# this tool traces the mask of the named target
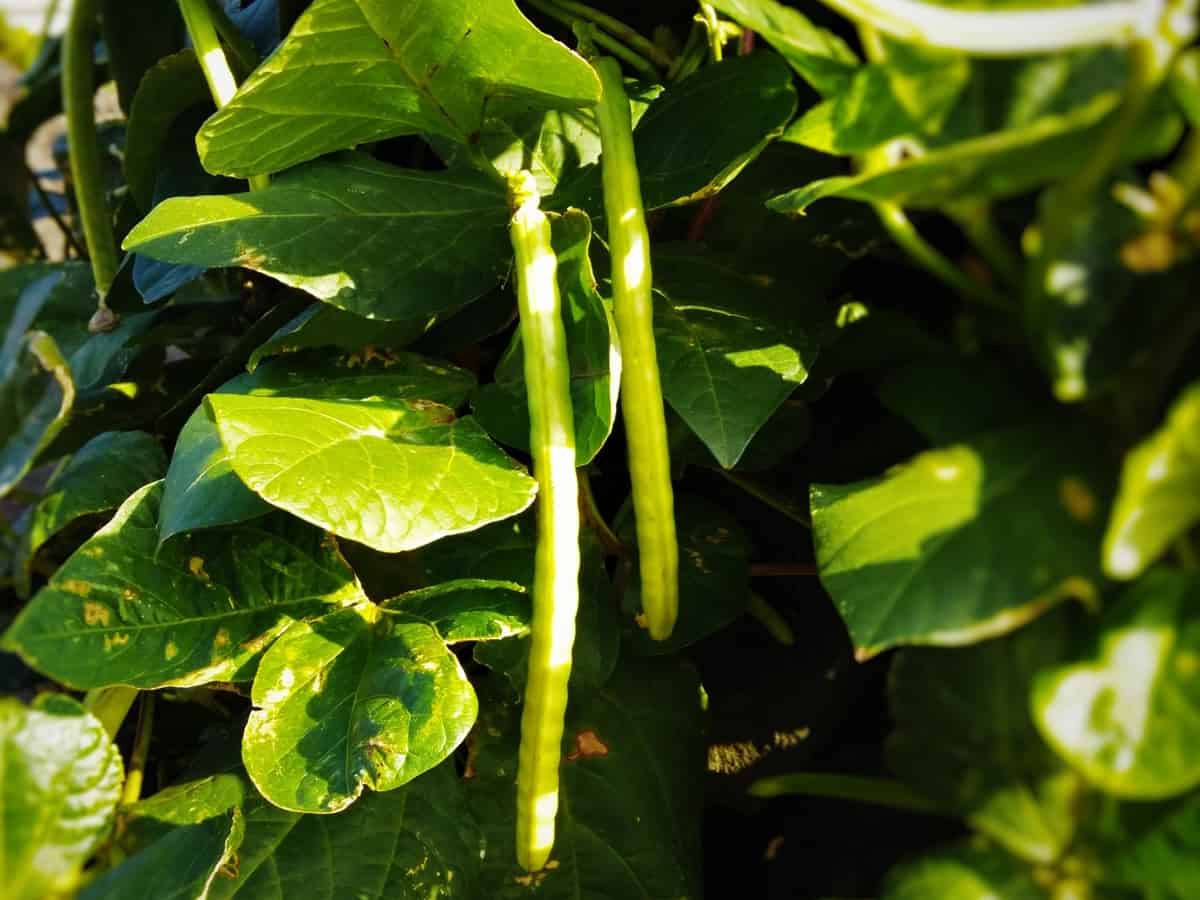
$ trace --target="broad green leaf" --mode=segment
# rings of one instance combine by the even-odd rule
[[[267,188],[247,194],[171,198],[158,205],[125,239],[124,248],[169,262],[211,267],[239,266],[258,271],[344,309],[370,318],[411,320],[450,310],[476,299],[500,281],[511,257],[506,229],[509,213],[503,187],[482,175],[468,172],[430,172],[394,167],[357,154],[345,154],[276,176]]]
[[[349,352],[363,352],[367,347],[400,349],[411,344],[427,330],[430,321],[424,319],[384,322],[367,318],[326,304],[314,304],[280,329],[267,341],[255,350],[246,365],[251,372],[264,360],[269,357],[311,348],[332,347]]]
[[[327,397],[380,396],[405,393],[454,406],[464,402],[474,383],[469,373],[425,362],[410,354],[395,354],[380,347],[363,344],[340,356],[296,352],[225,383],[215,393],[274,396],[292,390],[317,391]],[[271,506],[243,484],[231,467],[229,453],[206,409],[200,407],[191,415],[181,432],[167,475],[159,526],[161,541],[186,531],[246,521],[268,512]],[[392,330],[389,324],[375,323],[382,335]],[[351,315],[319,304],[343,317]]]
[[[154,205],[155,184],[168,136],[176,119],[192,106],[211,103],[209,91],[194,50],[188,49],[159,60],[143,77],[134,97],[126,132],[124,169],[129,188],[142,211],[149,211]]]
[[[410,591],[386,601],[383,605],[384,609],[426,622],[433,627],[447,644],[469,641],[490,641],[528,634],[531,615],[530,601],[524,586],[508,581],[465,578]]]
[[[107,52],[109,71],[116,84],[121,107],[125,112],[130,112],[136,93],[148,72],[156,62],[179,48],[186,33],[178,10],[157,0],[98,0],[102,38]]]
[[[1103,468],[1087,435],[1056,425],[1009,428],[978,435],[969,441],[924,452],[877,478],[846,485],[813,484],[810,495],[816,553],[822,582],[845,621],[860,659],[899,644],[961,645],[1006,632],[1032,619],[1066,595],[1096,596],[1098,578],[1095,549],[1106,501]]]
[[[180,825],[168,829],[158,838],[89,884],[78,896],[80,900],[142,900],[151,896],[158,900],[190,900],[207,897],[213,885],[225,876],[224,868],[235,864],[237,848],[242,838],[242,819],[240,810],[233,808],[198,823]]]
[[[1200,738],[1200,682],[1195,675],[1200,662],[1200,583],[1194,577],[1156,569],[1131,586],[1104,618],[1095,651],[1085,659],[1043,671],[1036,680],[1032,696],[1033,714],[1040,731],[1057,752],[1087,778],[1109,794],[1136,799],[1166,798],[1200,785],[1200,759],[1194,751]]]
[[[747,28],[762,35],[787,61],[795,70],[821,94],[828,95],[843,89],[859,64],[858,58],[843,40],[830,31],[815,25],[797,10],[774,0],[716,0],[712,4],[717,11],[725,14]]]
[[[653,655],[673,652],[716,632],[744,613],[750,595],[749,574],[749,542],[738,521],[726,510],[701,497],[685,494],[675,494],[676,527],[680,548],[678,621],[670,637],[663,641],[653,641],[642,627],[633,627],[627,637],[634,653]],[[632,618],[641,611],[640,582],[634,566],[627,576],[622,607]],[[620,525],[620,534],[630,548],[636,547],[632,517],[627,517]]]
[[[62,429],[74,405],[76,390],[70,369],[51,335],[41,331],[30,331],[19,343],[12,358],[0,372],[0,496],[6,494],[30,469],[34,461]]]
[[[84,262],[68,262],[45,268],[43,276],[25,287],[14,302],[0,349],[0,371],[11,365],[27,332],[35,328],[53,337],[62,355],[68,358],[89,339],[87,323],[95,308],[91,271]]]
[[[7,900],[36,900],[70,889],[80,868],[109,835],[124,773],[120,755],[102,724],[77,702],[63,695],[48,695],[29,708],[12,698],[0,699],[0,878]]]
[[[703,69],[666,89],[649,107],[634,130],[635,150],[644,205],[648,210],[694,202],[718,193],[781,132],[794,113],[797,102],[789,71],[776,54],[763,53],[731,58]],[[571,203],[599,213],[603,210],[599,165],[582,171],[577,180],[561,185],[552,202],[560,208]]]
[[[29,665],[67,685],[83,689],[120,684],[143,688],[196,685],[219,680],[247,680],[251,665],[266,644],[295,619],[322,612],[327,606],[351,602],[362,596],[355,577],[331,542],[318,532],[293,521],[277,523],[273,531],[247,526],[175,540],[159,549],[156,523],[163,483],[157,481],[139,490],[122,505],[110,523],[79,549],[25,607],[4,636],[3,648],[18,653]]]
[[[474,722],[479,704],[460,664],[431,623],[406,613],[362,603],[292,627],[267,651],[260,664],[252,689],[254,706],[243,739],[243,758],[247,771],[261,793],[276,806],[298,812],[335,813],[354,803],[366,786],[378,792],[396,789],[441,762],[461,743]]]
[[[493,443],[471,417],[458,419],[446,403],[461,404],[471,380],[463,371],[437,366],[412,355],[388,356],[370,373],[356,376],[347,363],[338,373],[286,374],[269,394],[263,388],[250,395],[213,394],[206,401],[236,476],[264,500],[318,526],[387,553],[413,549],[447,535],[469,530],[517,514],[531,504],[537,484]],[[277,369],[294,364],[290,357],[282,358]]]
[[[255,796],[244,804],[245,834],[238,852],[236,871],[231,878],[218,877],[209,894],[210,900],[291,900],[340,900],[350,897],[360,900],[472,900],[477,897],[480,840],[452,762],[446,762],[396,790],[381,794],[367,793],[348,810],[335,816],[305,815],[282,810]]]
[[[488,704],[473,738],[472,777],[466,783],[471,806],[484,832],[483,880],[496,900],[515,898],[675,898],[700,896],[700,810],[703,755],[699,685],[693,669],[676,659],[631,662],[621,666],[604,689],[581,697],[573,693],[566,724],[555,845],[548,867],[531,877],[517,867],[514,847],[515,785],[520,724],[516,710],[497,702]]]
[[[889,871],[883,886],[881,900],[1031,900],[1049,900],[1049,895],[1040,888],[1029,871],[1011,857],[1001,851],[974,844],[965,844],[895,867]]]
[[[399,0],[316,0],[275,53],[244,83],[231,102],[206,123],[197,140],[206,169],[239,177],[278,171],[329,152],[398,135],[430,132],[470,144],[493,99],[514,96],[532,99],[549,108],[589,107],[599,100],[599,81],[584,60],[533,27],[510,0]]]
[[[1174,402],[1165,424],[1127,454],[1123,465],[1120,486],[1109,521],[1103,544],[1103,563],[1105,571],[1110,577],[1125,579],[1136,577],[1164,553],[1170,543],[1200,521],[1200,384],[1192,384]]]
[[[937,207],[950,203],[981,201],[1016,195],[1069,174],[1108,129],[1120,95],[1114,90],[1102,93],[1072,109],[1050,113],[1023,124],[990,131],[925,149],[906,142],[903,156],[887,168],[865,170],[857,174],[825,178],[773,198],[768,205],[777,212],[798,215],[818,199],[837,196],[867,202],[891,202],[910,207]],[[1181,129],[1178,117],[1157,103],[1150,106],[1124,146],[1122,161],[1134,161],[1167,153],[1177,140]]]
[[[886,743],[889,765],[913,788],[967,819],[971,825],[1026,860],[1047,865],[1059,858],[1073,838],[1081,789],[1080,781],[1040,739],[1029,711],[1029,693],[1034,675],[1041,669],[1059,663],[1067,653],[1071,622],[1057,610],[1011,635],[984,642],[970,648],[913,648],[902,651],[892,663],[889,685],[890,710],[895,729]]]
[[[15,316],[18,315],[20,298],[25,289],[49,275],[53,274],[60,268],[59,264],[43,262],[32,262],[26,264],[0,270],[0,329],[7,335]],[[19,326],[21,332],[28,328],[28,324]]]
[[[39,549],[58,533],[78,519],[115,509],[140,487],[163,476],[167,460],[157,441],[146,432],[106,432],[94,438],[72,456],[50,483],[47,491],[32,510],[32,517],[18,555],[17,579],[24,587],[23,593],[28,593],[30,567]]]
[[[1115,883],[1143,892],[1140,896],[1151,896],[1158,900],[1188,900],[1200,894],[1200,802],[1193,800],[1131,844],[1120,847],[1115,858],[1106,860],[1102,879],[1104,883]]]
[[[655,333],[665,399],[707,446],[722,466],[732,469],[756,433],[807,376],[816,357],[823,307],[796,295],[785,286],[766,285],[691,247],[656,248],[654,259],[655,286],[661,294],[655,306]]]
[[[591,462],[607,441],[615,421],[621,362],[615,326],[609,309],[597,291],[589,255],[592,233],[589,218],[580,210],[570,210],[552,222],[552,239],[558,259],[557,274],[570,362],[570,387],[576,439],[576,465],[583,466]],[[529,436],[528,402],[524,378],[524,354],[518,331],[495,372],[495,382],[480,389],[473,399],[473,409],[480,424],[499,441],[527,451]]]

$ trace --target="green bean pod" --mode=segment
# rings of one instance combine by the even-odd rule
[[[511,182],[515,211],[509,228],[515,254],[519,312],[530,420],[530,444],[534,474],[539,485],[531,644],[518,760],[516,844],[518,861],[528,872],[542,869],[553,847],[558,802],[560,760],[578,600],[579,550],[579,519],[573,414],[569,390],[569,364],[549,221],[538,205],[539,200],[533,177],[524,171]]]
[[[642,603],[646,626],[651,637],[662,641],[671,635],[678,614],[678,556],[667,432],[653,328],[652,281],[649,242],[634,151],[630,109],[619,65],[612,58],[599,58],[592,62],[599,76],[603,91],[597,114],[602,150],[602,177],[612,271],[614,314],[623,356],[620,397],[626,432],[638,547]]]

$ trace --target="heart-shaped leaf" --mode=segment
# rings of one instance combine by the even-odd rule
[[[474,723],[478,704],[459,662],[436,629],[426,620],[364,602],[292,627],[264,655],[254,682],[252,711],[243,740],[243,758],[248,773],[262,794],[276,806],[298,812],[331,813],[347,808],[367,786],[379,792],[395,789],[441,762],[460,744]]]
[[[121,757],[102,724],[75,701],[62,695],[49,695],[29,709],[11,697],[0,700],[0,822],[4,839],[0,843],[0,870],[3,874],[4,896],[10,900],[37,900],[70,889],[80,868],[108,836],[120,796],[123,773]]]
[[[146,688],[248,678],[250,664],[272,638],[296,618],[319,613],[328,605],[351,602],[362,596],[353,574],[331,542],[317,531],[290,520],[271,523],[272,530],[248,526],[176,540],[159,549],[156,523],[163,483],[155,481],[136,492],[120,507],[113,519],[59,568],[49,582],[22,611],[4,636],[3,648],[19,653],[29,665],[67,685],[85,689],[118,684]]]
[[[1193,750],[1200,741],[1200,679],[1195,678],[1200,659],[1200,583],[1194,577],[1156,569],[1131,586],[1105,617],[1095,653],[1088,659],[1043,671],[1036,680],[1032,697],[1033,715],[1041,733],[1062,757],[1105,792],[1128,798],[1155,799],[1182,793],[1200,784],[1200,760]]]

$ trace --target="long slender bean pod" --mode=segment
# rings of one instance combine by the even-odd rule
[[[179,7],[213,100],[218,109],[226,105],[237,91],[237,82],[219,38],[216,22],[208,0],[179,0]],[[260,189],[268,185],[268,175],[256,175],[249,179],[250,189]]]
[[[114,279],[118,266],[116,238],[105,196],[99,143],[95,126],[93,56],[97,32],[97,8],[95,0],[74,0],[62,47],[63,72],[62,79],[62,97],[67,126],[70,167],[76,202],[101,310],[106,310],[104,299]]]
[[[612,58],[598,58],[593,63],[602,84],[602,99],[596,110],[601,139],[603,192],[612,266],[614,315],[622,348],[621,407],[626,430],[639,556],[642,602],[648,633],[656,640],[666,639],[673,631],[678,609],[678,557],[667,431],[653,329],[652,282],[649,242],[634,151],[630,109],[619,66]]]
[[[509,229],[515,253],[518,301],[530,422],[530,445],[538,493],[532,633],[518,763],[516,841],[518,861],[528,871],[540,870],[547,863],[553,845],[558,804],[560,758],[578,603],[579,519],[573,416],[569,390],[569,366],[550,224],[541,209],[533,176],[526,172],[514,177],[511,188],[516,209]]]

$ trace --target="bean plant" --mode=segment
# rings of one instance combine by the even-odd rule
[[[5,900],[147,898],[671,900],[734,897],[917,900],[1196,900],[1200,893],[1200,245],[1200,53],[1194,0],[794,0],[66,0],[62,33],[0,28],[0,57],[13,75],[0,149],[0,801],[0,894]]]

